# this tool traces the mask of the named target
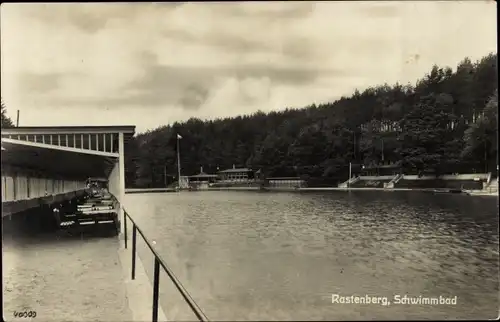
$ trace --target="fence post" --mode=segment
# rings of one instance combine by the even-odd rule
[[[131,271],[132,277],[131,275],[132,280],[135,280],[136,253],[136,241],[137,229],[135,223],[133,224],[132,241],[132,273]]]
[[[159,294],[159,290],[160,264],[158,259],[155,255],[154,267],[154,271],[153,290],[153,303],[152,307],[153,309],[152,316],[152,320],[153,322],[157,322],[158,320],[158,310]]]
[[[123,211],[124,217],[123,215],[124,219],[124,237],[125,245],[125,249],[127,249],[128,240],[127,227],[127,215],[125,211],[125,210]]]

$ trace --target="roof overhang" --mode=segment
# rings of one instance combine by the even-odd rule
[[[7,128],[1,130],[2,136],[9,135],[19,135],[42,134],[64,134],[79,133],[91,134],[114,133],[124,133],[124,140],[127,141],[133,137],[135,133],[135,126],[131,125],[120,125],[118,126],[31,126]]]
[[[30,171],[41,174],[45,174],[67,178],[84,179],[91,177],[103,177],[107,178],[114,166],[119,156],[117,153],[81,149],[64,146],[53,145],[15,139],[17,135],[48,134],[60,134],[83,133],[88,134],[115,133],[123,133],[125,142],[129,140],[135,135],[135,126],[59,126],[57,127],[19,127],[2,129],[2,141],[1,145],[2,149],[2,170],[9,168],[14,168],[20,171]]]
[[[214,178],[218,177],[218,175],[212,174],[199,174],[195,175],[189,176],[189,178]]]
[[[2,128],[2,134],[22,134],[43,133],[47,134],[54,133],[105,133],[120,132],[135,134],[135,126],[131,125],[119,125],[117,126],[26,126],[22,127]]]
[[[222,174],[233,173],[254,172],[253,171],[252,169],[244,168],[235,169],[230,169],[219,171],[218,173]]]
[[[2,158],[1,163],[3,169],[10,168],[15,168],[22,172],[30,172],[54,176],[58,176],[66,178],[83,179],[90,177],[107,177],[115,164],[117,157],[83,153],[77,153],[73,151],[57,149],[55,146],[38,146],[22,144],[23,142],[11,142],[15,140],[7,142],[2,138]]]

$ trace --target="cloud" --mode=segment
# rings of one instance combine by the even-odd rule
[[[312,13],[316,4],[315,2],[287,1],[289,2],[281,1],[270,1],[263,5],[255,5],[257,4],[252,2],[234,3],[217,3],[212,6],[213,9],[223,12],[227,15],[235,16],[238,18],[253,18],[257,17],[263,19],[275,20],[276,19],[291,19],[293,20],[303,18]]]
[[[59,88],[61,82],[66,74],[58,73],[47,73],[43,74],[35,73],[29,73],[25,72],[20,74],[19,77],[20,80],[24,85],[26,89],[32,92],[37,93],[47,94]]]
[[[208,118],[297,107],[328,101],[379,83],[413,82],[427,72],[433,64],[454,66],[467,55],[474,60],[496,49],[496,17],[495,4],[486,2],[387,2],[299,2],[167,3],[3,4],[1,8],[1,76],[2,96],[10,110],[21,109],[23,125],[57,122],[68,123],[80,122],[135,123],[142,129],[193,117]],[[104,118],[84,117],[90,109]]]
[[[159,63],[158,56],[148,51],[144,51],[137,55],[140,62],[137,66],[142,66],[141,72],[131,81],[122,85],[119,92],[120,96],[111,96],[91,98],[80,98],[61,101],[57,104],[72,105],[82,105],[105,106],[109,108],[127,106],[142,105],[151,107],[168,108],[168,106],[175,108],[183,108],[187,110],[195,110],[201,107],[208,99],[210,92],[214,90],[227,79],[232,79],[243,84],[264,80],[270,86],[277,84],[289,86],[312,83],[319,77],[330,76],[342,76],[344,71],[295,66],[281,67],[268,64],[256,64],[203,67],[177,66],[166,66]],[[246,94],[241,94],[248,98]]]
[[[148,11],[152,8],[152,4],[131,4],[127,5],[116,3],[103,3],[99,4],[93,3],[56,3],[50,4],[36,3],[22,5],[16,9],[22,10],[28,17],[39,21],[44,24],[52,24],[64,26],[72,25],[84,32],[92,34],[104,29],[107,27],[108,23],[118,20],[124,22],[128,22],[135,19],[139,15],[143,14],[145,10]]]
[[[369,19],[378,18],[397,18],[401,11],[400,4],[396,2],[382,1],[372,2],[369,6],[365,3],[360,4],[359,12],[364,15]]]

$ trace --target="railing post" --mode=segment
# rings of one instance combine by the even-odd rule
[[[123,210],[124,226],[124,235],[125,249],[127,249],[128,240],[127,225],[127,215],[125,211],[126,210]]]
[[[136,241],[137,229],[135,223],[133,224],[132,241],[132,273],[131,271],[132,277],[131,275],[132,280],[135,280],[136,253]]]
[[[135,280],[136,261],[137,251],[137,233],[139,232],[147,245],[150,249],[154,256],[154,269],[153,286],[152,319],[153,322],[158,322],[159,304],[159,292],[160,270],[160,265],[173,283],[193,312],[200,321],[208,321],[202,312],[198,312],[197,305],[185,290],[183,290],[183,286],[177,282],[175,278],[165,265],[147,239],[131,217],[124,211],[124,225],[126,230],[127,221],[126,217],[129,217],[132,224],[132,261],[131,276],[132,280]],[[127,247],[127,237],[125,237],[125,247]]]
[[[159,293],[159,289],[160,265],[159,260],[155,255],[154,267],[154,271],[153,290],[153,303],[152,307],[153,309],[152,316],[152,320],[153,322],[157,322],[158,320],[158,311]]]

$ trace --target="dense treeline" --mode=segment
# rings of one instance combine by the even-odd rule
[[[434,66],[428,74],[414,85],[384,85],[367,89],[362,92],[356,90],[351,97],[343,97],[334,102],[320,105],[269,113],[258,112],[252,115],[208,121],[193,118],[183,123],[176,123],[137,135],[126,151],[126,166],[127,186],[162,186],[176,176],[176,133],[181,134],[181,162],[183,175],[198,174],[201,165],[209,173],[234,166],[261,169],[266,175],[279,176],[305,176],[344,179],[349,175],[347,169],[349,162],[366,165],[395,163],[401,165],[405,172],[417,173],[423,171],[432,171],[436,173],[452,172],[495,171],[497,166],[497,54],[491,54],[474,63],[466,57],[455,69]]]

